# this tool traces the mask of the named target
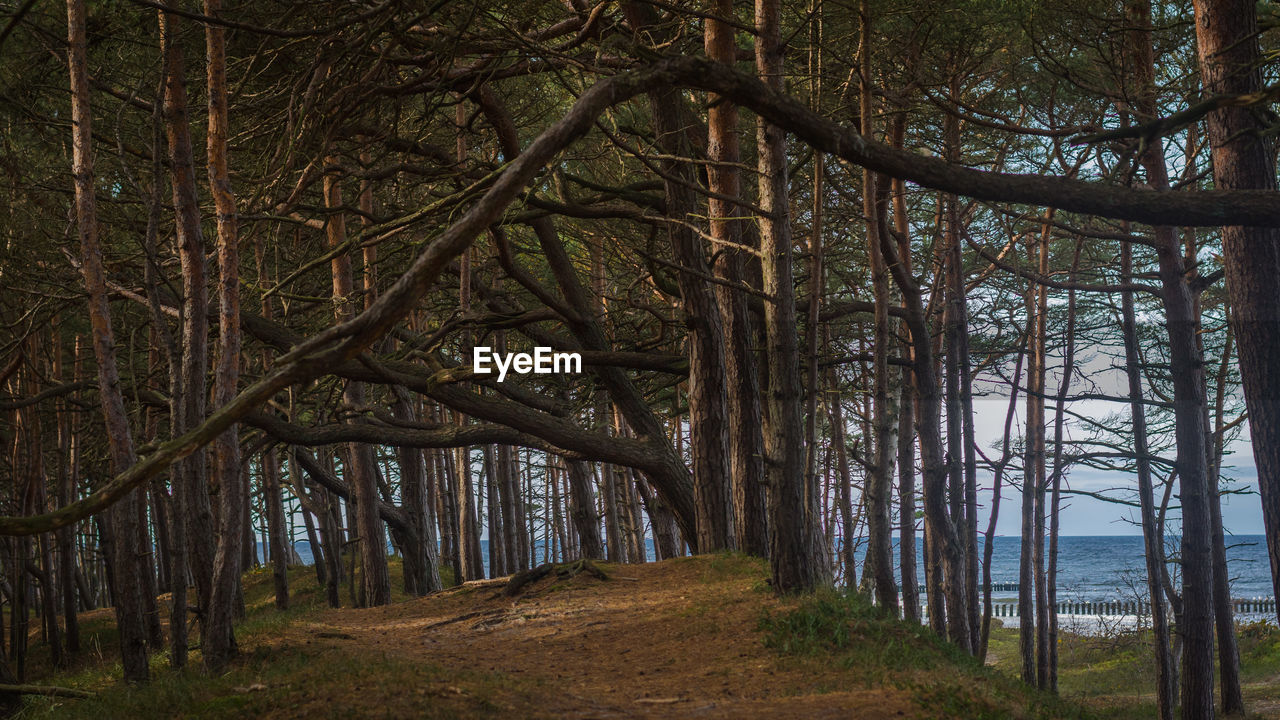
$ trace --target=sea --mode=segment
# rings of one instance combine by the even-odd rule
[[[1059,538],[1058,561],[1058,599],[1067,602],[1088,602],[1132,600],[1146,596],[1143,539],[1139,536],[1063,536]],[[1264,535],[1236,535],[1227,537],[1227,558],[1233,598],[1268,598],[1274,595]],[[991,576],[994,586],[1017,583],[1020,557],[1020,537],[998,536],[994,540]],[[302,541],[294,545],[304,564],[312,564],[313,558],[308,542]],[[1011,600],[1017,597],[1017,590],[993,590],[993,600]],[[1167,552],[1170,558],[1177,559],[1177,537],[1166,538]],[[922,560],[917,546],[917,564],[920,588],[924,586]],[[858,542],[856,548],[860,566],[866,542]],[[488,541],[481,541],[487,574]],[[895,568],[898,562],[898,543],[894,538]],[[1177,562],[1171,562],[1171,572],[1177,577]],[[648,543],[649,558],[654,557],[651,539]],[[536,557],[542,558],[540,545]]]

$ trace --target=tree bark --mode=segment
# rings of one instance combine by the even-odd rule
[[[86,13],[83,0],[68,0],[68,63],[71,87],[73,172],[76,221],[82,256],[81,268],[89,300],[94,352],[98,367],[98,386],[113,472],[119,474],[134,465],[136,457],[121,389],[109,309],[102,250],[98,235],[91,125],[92,121],[86,54]],[[144,683],[149,677],[138,552],[135,528],[139,490],[133,490],[112,508],[109,515],[117,536],[111,559],[116,586],[114,595],[124,677],[127,682]],[[18,582],[26,575],[19,570],[14,577]]]
[[[862,172],[863,210],[866,217],[866,243],[875,302],[872,376],[873,392],[872,447],[868,448],[871,459],[864,491],[867,520],[868,543],[864,581],[874,587],[876,601],[886,612],[896,617],[899,611],[898,590],[893,571],[890,512],[896,448],[894,439],[896,400],[890,393],[889,351],[894,342],[889,323],[890,282],[879,236],[881,226],[888,226],[878,213],[887,212],[887,207],[880,202],[877,178],[869,169]],[[871,71],[872,50],[870,5],[868,0],[862,0],[859,6],[860,22],[860,132],[871,137],[874,133],[873,93]]]
[[[1125,348],[1127,381],[1133,432],[1148,589],[1151,603],[1156,667],[1156,697],[1160,720],[1172,720],[1177,698],[1177,683],[1173,655],[1169,641],[1169,626],[1162,579],[1165,572],[1164,541],[1161,523],[1157,519],[1151,470],[1143,392],[1141,381],[1136,318],[1132,290],[1121,293],[1122,326]],[[1132,251],[1129,244],[1121,243],[1121,279],[1127,281],[1132,275]]]
[[[1275,291],[1275,279],[1280,273],[1280,229],[1273,224],[1269,227],[1223,226],[1222,243],[1231,318],[1250,423],[1250,435],[1256,466],[1275,596],[1280,596],[1280,298]],[[1246,0],[1197,0],[1193,3],[1202,81],[1206,95],[1253,93],[1262,87],[1256,6]],[[1208,137],[1212,155],[1215,187],[1221,190],[1276,190],[1276,175],[1273,137],[1268,130],[1269,121],[1253,107],[1229,106],[1211,112],[1207,117]],[[1224,713],[1243,711],[1234,691],[1223,697]]]
[[[769,381],[763,429],[768,496],[771,574],[774,591],[782,593],[807,591],[829,582],[829,570],[825,567],[816,512],[806,505],[804,492],[803,391],[801,387],[795,293],[793,283],[793,248],[787,187],[786,130],[759,117],[757,125],[761,251],[764,288],[773,301],[765,304],[766,365]],[[757,37],[755,48],[757,72],[766,85],[776,91],[782,88],[784,47],[781,41],[781,21],[779,0],[756,0],[755,11]]]
[[[204,423],[206,412],[208,357],[208,305],[205,251],[201,229],[188,116],[183,51],[178,43],[179,25],[176,15],[162,11],[159,16],[164,67],[164,126],[168,142],[177,243],[181,261],[183,285],[181,391],[177,397],[178,411],[173,421],[176,437]],[[199,449],[184,459],[175,474],[174,490],[176,515],[175,524],[182,521],[187,542],[186,569],[195,581],[202,632],[206,629],[212,600],[215,557],[214,522],[210,505],[206,451]],[[185,653],[172,659],[176,667],[185,664]]]
[[[356,535],[362,560],[364,603],[370,607],[390,603],[390,587],[384,529],[378,514],[378,490],[371,445],[352,442],[349,446],[348,464],[344,469],[348,475],[355,507]],[[340,323],[355,317],[352,270],[349,256],[343,253],[332,259],[333,296],[335,305],[335,317]],[[341,212],[334,212],[325,224],[330,248],[342,247],[347,242],[345,220]],[[361,413],[365,404],[365,388],[362,382],[348,381],[343,394],[344,404],[353,411]],[[343,198],[338,178],[331,173],[324,176],[325,205],[336,210],[342,206]]]
[[[208,170],[211,194],[215,203],[220,274],[218,285],[219,307],[219,329],[214,379],[214,405],[220,407],[229,404],[236,396],[239,374],[240,342],[239,257],[238,222],[234,195],[231,187],[227,154],[229,123],[227,101],[225,43],[223,27],[210,22],[206,27],[208,98]],[[241,468],[237,425],[233,424],[212,442],[220,505],[220,529],[214,565],[213,589],[207,614],[208,620],[202,638],[202,653],[206,667],[212,672],[219,672],[237,653],[233,624],[241,571],[241,559],[246,528],[245,509],[249,499],[247,479]],[[204,14],[216,18],[221,13],[221,0],[204,0]]]
[[[764,465],[759,449],[762,445],[759,369],[752,347],[755,332],[745,293],[729,286],[743,284],[748,255],[739,248],[755,245],[755,239],[741,218],[746,210],[728,199],[741,197],[740,171],[739,115],[735,103],[718,97],[707,108],[708,148],[708,188],[713,195],[708,200],[711,238],[724,246],[714,248],[713,272],[726,283],[714,286],[722,318],[725,353],[724,383],[727,391],[728,457],[735,534],[740,551],[766,558],[769,548],[764,486]],[[715,0],[712,15],[706,19],[704,45],[707,56],[722,63],[736,62],[735,30],[720,18],[734,17],[734,0]]]

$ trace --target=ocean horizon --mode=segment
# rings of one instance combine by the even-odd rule
[[[1062,535],[1059,539],[1057,595],[1059,600],[1084,602],[1146,598],[1145,565],[1142,537],[1137,535]],[[1236,535],[1227,537],[1228,568],[1233,598],[1268,598],[1274,595],[1264,535]],[[1016,583],[1018,578],[1021,539],[1016,536],[1001,535],[994,538],[991,574],[993,585]],[[1166,541],[1171,573],[1177,578],[1177,536],[1167,536]],[[304,564],[313,564],[313,557],[308,541],[300,540],[293,545]],[[924,586],[922,552],[917,542],[917,574],[920,587]],[[860,570],[864,554],[865,538],[859,538],[854,546]],[[1017,592],[996,590],[992,594],[996,600],[1016,598]],[[488,575],[488,540],[481,540],[486,575]],[[893,547],[895,568],[899,567],[898,537],[894,536]],[[646,538],[649,560],[654,558],[652,539]],[[536,558],[542,562],[542,544],[538,542]],[[978,552],[981,558],[983,540],[980,536]],[[261,559],[263,548],[259,537],[258,551]]]

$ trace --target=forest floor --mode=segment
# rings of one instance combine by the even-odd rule
[[[31,698],[19,717],[148,718],[152,717],[277,718],[987,718],[1134,717],[1149,715],[1150,698],[1143,695],[1145,655],[1131,645],[1066,642],[1063,651],[1063,699],[1027,689],[1013,678],[1017,657],[1016,635],[998,629],[993,633],[991,667],[984,667],[934,638],[928,630],[884,619],[860,600],[830,592],[803,599],[777,599],[769,590],[761,561],[723,554],[632,566],[602,565],[606,580],[585,572],[570,577],[552,574],[506,597],[503,580],[468,583],[425,598],[397,597],[393,605],[368,609],[328,609],[310,567],[291,571],[292,608],[282,613],[274,608],[270,573],[257,570],[246,575],[247,618],[237,630],[242,656],[226,674],[212,678],[200,671],[197,651],[188,670],[172,671],[163,652],[153,656],[153,682],[142,689],[121,686],[110,610],[82,615],[84,648],[72,667],[54,674],[34,636],[28,682],[74,687],[96,693],[88,700]],[[1280,634],[1259,630],[1243,644],[1251,704],[1270,718],[1280,696]]]

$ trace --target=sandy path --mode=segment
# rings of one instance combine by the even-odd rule
[[[491,678],[484,689],[437,679],[428,682],[423,701],[484,692],[499,715],[514,717],[608,718],[640,717],[665,718],[902,718],[920,714],[906,692],[890,689],[853,687],[851,671],[832,668],[825,673],[779,657],[762,645],[757,627],[762,607],[777,608],[777,601],[740,573],[719,573],[706,562],[680,562],[614,567],[608,582],[581,574],[571,579],[545,578],[514,598],[501,596],[501,587],[491,583],[471,584],[434,596],[381,608],[333,611],[291,629],[292,641],[330,644],[348,653],[367,653],[417,661],[444,669],[443,677],[481,673]]]

